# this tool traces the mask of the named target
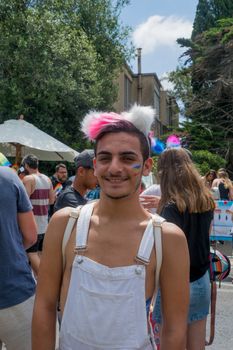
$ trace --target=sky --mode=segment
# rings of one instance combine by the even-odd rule
[[[179,63],[179,57],[185,51],[176,43],[176,39],[181,37],[190,38],[198,0],[131,0],[131,4],[125,7],[122,12],[121,19],[124,24],[132,27],[131,39],[136,48],[142,47],[142,73],[156,73],[161,80],[169,72],[175,70]],[[133,72],[137,73],[137,59],[129,62]],[[166,88],[170,88],[169,84],[164,79],[161,84]]]

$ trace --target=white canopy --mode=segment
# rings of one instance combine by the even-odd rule
[[[27,154],[31,153],[37,156],[39,160],[52,161],[66,161],[73,162],[74,157],[79,153],[46,133],[42,131],[33,125],[21,119],[18,120],[9,120],[0,125],[0,150],[5,156],[12,157],[22,157]]]

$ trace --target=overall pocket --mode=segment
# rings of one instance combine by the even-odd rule
[[[137,339],[135,321],[135,310],[133,293],[120,294],[102,293],[90,290],[81,285],[75,296],[75,301],[71,305],[69,312],[71,323],[69,329],[71,336],[78,339],[84,343],[99,347],[103,349],[124,348],[137,347]]]

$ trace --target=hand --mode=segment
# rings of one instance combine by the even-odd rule
[[[139,198],[141,203],[145,209],[150,209],[157,208],[160,200],[160,198],[159,196],[151,195],[140,195]]]

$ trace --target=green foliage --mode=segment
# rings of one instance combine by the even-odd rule
[[[175,96],[176,100],[181,101],[181,106],[180,111],[183,116],[188,109],[192,100],[192,96],[193,96],[192,92],[191,79],[191,72],[189,67],[177,67],[175,71],[171,72],[168,77],[169,81],[173,84],[174,87],[172,93]]]
[[[114,79],[124,60],[131,52],[125,43],[129,33],[128,28],[123,28],[119,22],[120,9],[129,1],[91,0],[27,0],[0,0],[0,122],[17,117],[18,115],[23,114],[27,120],[72,147],[80,150],[86,146],[79,131],[80,122],[84,115],[90,110],[98,109],[102,110],[111,108],[116,98],[116,88],[114,84]]]
[[[233,4],[232,0],[200,0],[197,6],[196,15],[194,21],[192,36],[192,40],[196,38],[196,36],[210,29],[211,28],[216,26],[218,20],[224,18],[231,17],[233,13]]]
[[[208,170],[213,169],[217,171],[218,169],[226,166],[226,160],[220,156],[212,153],[206,150],[201,150],[197,151],[192,151],[193,160],[201,175],[204,175]]]

